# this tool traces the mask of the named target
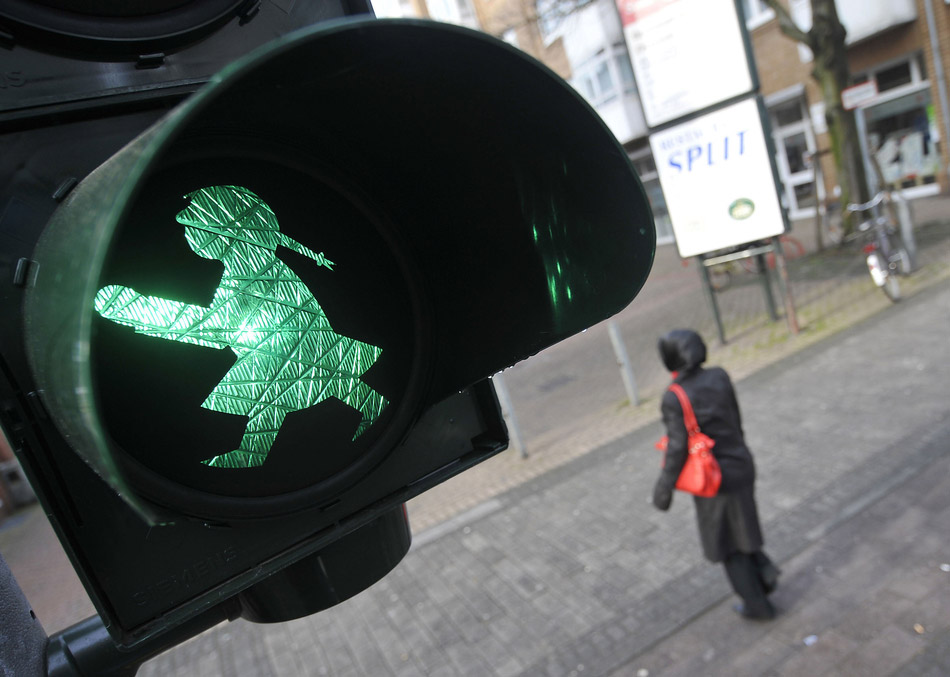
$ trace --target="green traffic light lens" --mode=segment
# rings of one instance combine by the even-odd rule
[[[264,463],[287,414],[311,407],[332,396],[355,409],[362,415],[353,439],[364,433],[376,421],[389,401],[359,379],[380,357],[381,348],[335,333],[318,301],[292,269],[276,257],[279,243],[332,270],[332,262],[281,233],[275,213],[254,192],[238,186],[212,186],[189,193],[190,205],[175,217],[185,228],[187,243],[198,256],[221,261],[225,268],[211,304],[206,307],[142,294],[129,287],[114,284],[102,288],[95,297],[95,308],[102,317],[152,337],[233,351],[238,359],[200,406],[210,410],[249,417],[239,448],[201,461],[207,465],[222,468],[253,468]]]
[[[93,304],[92,362],[100,408],[120,459],[137,489],[157,500],[178,505],[196,500],[196,514],[214,514],[205,503],[238,503],[247,498],[269,500],[298,493],[308,506],[332,495],[379,463],[406,426],[415,401],[409,392],[419,373],[420,318],[408,264],[385,223],[366,200],[311,171],[296,170],[292,152],[223,156],[216,146],[206,160],[194,160],[155,173],[137,197],[108,256]]]

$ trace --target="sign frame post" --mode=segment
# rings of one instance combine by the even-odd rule
[[[726,338],[708,273],[708,255],[725,249],[748,248],[762,240],[769,240],[778,264],[780,286],[791,332],[798,334],[798,325],[779,238],[791,229],[783,206],[769,118],[760,94],[760,84],[741,0],[616,0],[648,128],[650,145],[679,251],[682,258],[695,257],[702,265],[705,288],[723,344]],[[718,182],[703,196],[704,181],[675,185],[695,168],[723,165],[743,152],[746,133],[755,143],[756,165],[745,164],[745,173],[722,173]],[[754,188],[756,197],[735,196],[723,214],[722,197],[713,194],[717,186],[722,193],[736,186]],[[766,266],[758,266],[771,320],[777,319]],[[730,154],[730,137],[722,129],[739,124]],[[726,122],[731,114],[745,116],[742,123]],[[741,230],[727,220],[731,217],[735,223],[751,219]],[[717,210],[713,215],[699,211],[711,208]]]

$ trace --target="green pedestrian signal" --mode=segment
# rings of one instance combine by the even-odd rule
[[[102,317],[151,337],[215,348],[230,348],[238,359],[200,406],[213,411],[249,417],[239,448],[202,461],[206,465],[222,468],[251,468],[263,465],[287,414],[316,405],[332,396],[360,412],[362,418],[352,438],[357,438],[373,424],[389,402],[359,378],[379,358],[382,349],[336,333],[318,301],[291,268],[276,257],[277,245],[282,245],[331,270],[333,263],[280,232],[276,214],[252,191],[238,186],[213,186],[189,193],[190,205],[175,217],[183,225],[188,246],[199,256],[223,262],[225,270],[210,306],[206,307],[141,294],[128,287],[113,284],[100,289],[95,298],[95,309]]]

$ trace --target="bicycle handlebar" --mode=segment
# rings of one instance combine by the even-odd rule
[[[869,202],[858,204],[851,203],[847,207],[847,211],[852,212],[862,212],[870,210],[878,205],[886,199],[886,194],[882,191],[875,195]]]

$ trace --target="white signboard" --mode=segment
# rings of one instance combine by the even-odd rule
[[[739,95],[752,91],[753,85],[734,0],[616,0],[618,6],[647,123],[652,128]]]
[[[841,91],[841,98],[843,107],[847,110],[852,110],[873,99],[878,95],[877,85],[875,80],[871,80],[847,88]]]
[[[680,254],[684,258],[779,235],[784,232],[784,220],[756,100],[751,98],[720,110],[653,134],[650,143]]]

